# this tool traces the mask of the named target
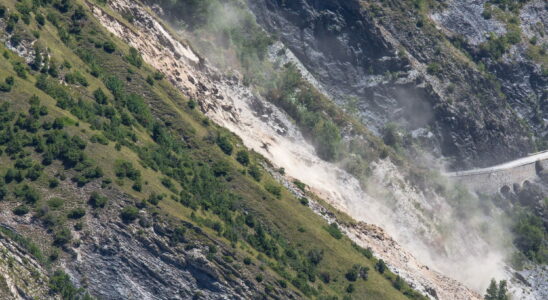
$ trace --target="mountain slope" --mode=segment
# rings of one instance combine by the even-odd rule
[[[6,269],[19,270],[20,264],[37,269],[36,284],[19,283],[28,276],[22,271],[3,273],[2,293],[8,298],[32,297],[73,299],[94,297],[113,299],[138,298],[176,299],[199,298],[293,298],[355,294],[377,299],[423,298],[389,270],[380,275],[374,268],[376,261],[368,251],[356,246],[337,229],[315,214],[270,174],[277,174],[260,155],[246,149],[237,137],[210,122],[195,108],[196,100],[186,98],[200,92],[201,84],[184,96],[156,70],[144,63],[139,52],[109,34],[102,26],[110,18],[127,25],[119,30],[132,31],[131,20],[139,14],[122,17],[100,2],[64,1],[7,1],[2,7],[2,56],[0,60],[1,99],[1,207],[0,222],[8,233],[2,235],[3,245],[21,244],[16,250],[8,250],[8,257],[16,257],[17,264],[6,262]],[[207,68],[199,57],[188,54],[197,68]],[[101,8],[104,18],[101,24],[94,16]],[[28,261],[17,257],[35,256]]]

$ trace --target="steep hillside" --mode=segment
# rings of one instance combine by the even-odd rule
[[[392,122],[398,124],[409,138],[416,141],[429,152],[446,157],[454,168],[486,166],[521,156],[536,149],[545,149],[546,129],[546,54],[545,28],[546,21],[544,1],[523,1],[508,8],[504,6],[507,1],[331,1],[267,1],[248,1],[258,20],[268,31],[280,37],[281,41],[299,58],[314,77],[334,98],[341,106],[354,106],[361,119],[380,133]]]
[[[140,15],[119,15],[101,2],[64,1],[5,1],[0,7],[1,48],[0,69],[0,113],[1,211],[0,215],[2,256],[0,285],[3,298],[122,299],[132,298],[145,299],[290,298],[365,295],[372,299],[424,298],[389,270],[375,271],[376,260],[369,251],[354,244],[342,234],[336,224],[331,225],[311,210],[303,193],[286,189],[274,176],[284,171],[272,169],[263,157],[245,148],[237,137],[212,123],[198,109],[196,100],[188,97],[202,93],[221,99],[217,92],[198,82],[207,78],[180,77],[194,83],[195,89],[182,94],[157,69],[143,61],[146,48],[138,51],[107,32],[103,26],[117,20],[118,30],[139,33],[132,24]],[[185,47],[176,51],[187,54],[185,61],[208,73],[204,60]],[[219,75],[209,70],[212,79]],[[208,105],[204,98],[199,105]]]
[[[0,298],[105,299],[255,299],[259,298],[376,299],[479,299],[492,278],[505,279],[512,295],[521,299],[542,299],[545,294],[543,268],[548,247],[542,215],[546,208],[543,193],[525,186],[514,193],[491,195],[475,194],[438,174],[431,160],[448,160],[453,168],[487,165],[544,147],[542,117],[545,94],[543,38],[534,20],[545,20],[538,0],[512,6],[504,1],[487,1],[483,8],[495,17],[478,16],[478,6],[464,1],[378,1],[109,0],[6,0],[0,7],[0,186]],[[508,48],[512,36],[504,31],[516,25],[502,21],[520,15],[521,29],[531,40],[521,39]],[[510,67],[526,75],[511,79],[497,69]],[[461,18],[476,26],[459,26]],[[521,46],[530,44],[527,56]]]

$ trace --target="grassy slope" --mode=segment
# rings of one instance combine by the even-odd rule
[[[373,260],[366,259],[351,246],[351,242],[346,237],[337,241],[322,228],[327,224],[285,190],[279,200],[264,190],[263,185],[237,171],[243,168],[234,159],[223,154],[216,145],[203,139],[209,135],[215,135],[220,132],[227,133],[213,125],[205,126],[202,121],[204,116],[187,108],[185,99],[166,80],[156,81],[153,87],[145,83],[145,78],[154,72],[148,67],[137,69],[132,67],[122,58],[129,49],[126,45],[112,38],[93,20],[88,20],[79,40],[73,42],[72,47],[68,47],[60,40],[55,27],[49,21],[40,31],[32,18],[30,26],[26,26],[20,20],[17,26],[23,30],[39,30],[40,34],[40,43],[49,48],[51,57],[60,63],[64,60],[70,62],[73,70],[81,70],[89,83],[88,88],[69,86],[70,94],[92,102],[92,92],[97,88],[107,89],[100,78],[108,74],[115,74],[120,78],[133,77],[132,82],[126,82],[126,89],[142,95],[155,115],[171,122],[171,131],[181,134],[192,149],[189,153],[193,161],[208,163],[226,159],[230,166],[231,182],[224,182],[230,191],[242,197],[238,205],[279,234],[284,242],[295,247],[304,256],[311,249],[324,249],[324,256],[317,268],[317,273],[328,271],[331,276],[331,283],[323,284],[318,278],[311,285],[320,290],[319,295],[345,295],[348,282],[343,275],[356,262],[370,268],[368,281],[359,280],[355,283],[356,291],[351,295],[355,298],[380,299],[402,299],[404,295],[392,287],[392,283],[374,271]],[[0,93],[0,103],[9,102],[11,111],[26,112],[29,106],[25,101],[33,95],[37,95],[50,112],[45,118],[65,117],[74,120],[63,129],[72,135],[77,135],[88,141],[85,154],[105,172],[103,178],[117,179],[112,165],[120,158],[130,162],[141,172],[144,184],[141,192],[134,191],[128,179],[114,180],[111,188],[120,190],[139,200],[144,199],[152,192],[169,195],[156,207],[150,207],[166,217],[189,222],[202,227],[205,235],[228,245],[231,243],[196,219],[205,218],[215,221],[222,220],[208,210],[187,208],[171,198],[176,196],[161,184],[160,179],[166,175],[142,166],[136,152],[126,146],[116,151],[114,140],[107,145],[89,142],[90,137],[101,132],[91,129],[89,123],[80,120],[69,112],[58,107],[55,100],[35,87],[37,72],[25,79],[18,79],[10,63],[18,58],[10,51],[10,60],[0,57],[0,81],[9,76],[16,76],[16,83],[10,93]],[[24,181],[39,190],[42,197],[33,207],[37,208],[45,204],[47,198],[52,195],[65,199],[65,203],[55,214],[71,225],[75,223],[63,217],[70,208],[79,207],[91,210],[85,203],[77,202],[78,198],[66,191],[48,188],[48,180],[58,172],[77,174],[75,170],[64,170],[58,161],[45,168],[42,176],[34,182]],[[76,47],[87,48],[94,54],[103,70],[101,77],[97,79],[85,71],[91,68],[73,52]],[[86,41],[88,37],[114,41],[118,49],[110,55]],[[256,256],[259,252],[242,239],[238,239],[235,260],[248,256]],[[155,144],[148,129],[136,125],[131,128],[138,140],[137,145]],[[33,236],[29,230],[28,235],[48,254],[55,248],[50,243],[51,237]],[[4,153],[0,158],[0,175],[14,162]],[[10,194],[7,200],[0,203],[3,208],[13,207],[22,201]],[[254,264],[277,265],[275,259],[261,255],[263,263],[253,258]],[[267,278],[281,278],[278,274],[267,267],[265,271]],[[39,161],[39,155],[27,148],[34,160]],[[10,182],[7,189],[12,192],[17,185]],[[9,0],[6,5],[12,9],[16,1]],[[273,182],[269,176],[265,175],[262,182]],[[54,8],[39,8],[45,14]],[[261,161],[260,157],[253,155],[252,161]],[[134,74],[128,74],[128,68],[133,68]],[[292,277],[296,272],[287,267]],[[236,137],[230,138],[237,143]],[[302,233],[298,228],[305,228]],[[289,288],[297,289],[290,284]]]

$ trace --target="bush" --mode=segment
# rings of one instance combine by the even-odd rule
[[[343,236],[343,235],[338,226],[336,223],[332,223],[328,226],[324,227],[325,230],[332,236],[337,239],[341,239]]]
[[[396,125],[392,123],[388,123],[390,124],[387,124],[383,131],[383,140],[385,144],[390,146],[394,148],[395,149],[399,149],[401,145],[402,141],[402,138]]]
[[[75,299],[88,300],[92,299],[89,294],[85,293],[83,289],[75,287],[72,283],[69,276],[61,270],[57,270],[51,278],[49,283],[49,287],[52,293],[61,295],[61,299]]]
[[[318,265],[321,261],[323,258],[323,254],[324,254],[323,250],[319,249],[313,249],[308,252],[308,259],[312,265]]]
[[[103,208],[107,204],[108,200],[105,196],[103,196],[96,192],[93,192],[90,197],[89,201],[88,202],[92,207],[97,208]]]
[[[133,167],[133,164],[130,162],[121,160],[117,160],[115,163],[115,173],[118,178],[122,178],[126,177],[132,180],[136,180],[140,178],[141,176],[140,171]]]
[[[139,211],[137,207],[133,206],[127,206],[123,208],[120,214],[121,219],[125,222],[127,223],[131,223],[132,222],[138,217]]]
[[[434,62],[429,64],[428,63],[427,69],[427,73],[431,75],[435,75],[440,73],[441,71],[441,67],[439,63]]]
[[[381,259],[376,263],[375,268],[380,274],[383,274],[387,267],[386,266],[385,262]]]
[[[277,198],[281,198],[281,188],[280,186],[276,184],[268,183],[265,187],[266,190],[272,194]]]
[[[59,185],[60,181],[55,178],[51,178],[49,181],[49,187],[51,188],[55,188]]]
[[[126,56],[127,61],[131,64],[140,69],[143,63],[143,60],[140,54],[136,48],[132,47],[129,50],[129,52],[128,56]]]
[[[345,274],[345,278],[349,281],[356,281],[358,278],[358,270],[354,268],[352,268]]]
[[[514,243],[518,249],[526,255],[530,259],[542,263],[548,261],[546,245],[542,244],[546,236],[542,221],[539,217],[528,214],[522,214],[518,216],[513,229],[515,236]]]
[[[64,204],[64,200],[60,198],[55,197],[48,200],[47,203],[49,207],[55,209],[59,208]]]
[[[64,227],[54,231],[53,240],[54,245],[58,246],[62,246],[68,243],[69,243],[72,238],[72,236],[71,231],[67,228]]]
[[[231,155],[233,150],[233,146],[228,137],[224,136],[219,136],[217,139],[217,144],[222,151],[227,155]]]
[[[353,284],[349,284],[347,287],[346,291],[349,293],[353,293],[355,290],[355,288]]]
[[[306,188],[306,184],[305,184],[299,180],[297,179],[296,178],[293,182],[293,184],[302,191],[305,192]]]
[[[250,160],[248,152],[244,150],[242,150],[237,152],[236,159],[239,163],[245,166],[246,166],[249,164]]]
[[[25,205],[19,205],[12,210],[15,215],[21,216],[27,214],[29,212],[29,208]]]
[[[396,288],[398,290],[402,290],[404,288],[405,284],[404,280],[398,275],[396,278],[396,279],[393,284],[394,288]]]
[[[262,173],[260,169],[257,165],[252,165],[249,169],[248,173],[249,173],[252,178],[253,178],[258,182],[260,182],[261,181]]]
[[[0,201],[4,200],[8,194],[8,191],[6,187],[0,184]]]
[[[103,43],[103,50],[108,53],[113,53],[116,49],[116,45],[114,43],[110,41],[107,41]]]
[[[146,82],[150,85],[152,85],[150,86],[154,85],[154,78],[150,75],[148,75],[146,79]]]
[[[213,166],[212,170],[215,177],[227,176],[229,174],[230,168],[230,164],[226,161],[217,161]]]
[[[72,210],[67,214],[67,216],[68,218],[73,219],[79,219],[83,217],[86,213],[85,209],[81,208],[76,208]]]

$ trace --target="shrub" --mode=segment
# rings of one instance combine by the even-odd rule
[[[345,275],[346,279],[350,281],[355,281],[359,278],[366,280],[368,279],[368,273],[369,269],[368,267],[364,267],[358,264],[356,264],[352,266],[352,267]]]
[[[93,192],[90,197],[89,201],[88,202],[92,207],[97,208],[103,208],[107,204],[108,200],[105,196],[103,196],[96,192]]]
[[[293,182],[297,188],[299,188],[301,191],[305,192],[306,186],[306,184],[305,184],[299,180],[297,179],[296,178]]]
[[[427,73],[431,75],[435,75],[440,73],[441,71],[441,67],[439,63],[434,62],[429,64],[428,63],[427,69]]]
[[[16,215],[21,216],[27,214],[29,212],[29,208],[25,205],[19,205],[13,209],[13,213]]]
[[[51,278],[49,283],[49,287],[52,293],[61,295],[61,299],[78,299],[87,300],[92,299],[84,290],[80,288],[76,288],[72,283],[69,276],[65,272],[61,270],[57,270]]]
[[[53,241],[54,245],[58,246],[62,246],[68,243],[69,243],[72,238],[72,236],[71,231],[67,228],[63,227],[59,229],[55,231],[54,230]]]
[[[280,186],[276,184],[268,183],[265,187],[266,190],[272,194],[277,198],[281,198],[281,188]]]
[[[332,223],[328,226],[325,226],[324,229],[332,236],[337,239],[341,239],[343,236],[343,235],[338,226],[336,223]]]
[[[141,177],[140,171],[133,167],[133,164],[130,162],[121,160],[117,160],[115,163],[115,173],[117,177],[122,178],[126,177],[132,180],[136,180]]]
[[[353,284],[349,284],[346,289],[347,292],[349,293],[353,293],[355,290],[355,288]]]
[[[396,279],[393,284],[394,288],[396,288],[398,290],[402,290],[404,288],[405,284],[404,280],[398,275],[396,278]]]
[[[137,207],[133,206],[127,206],[123,208],[120,214],[121,219],[125,222],[127,223],[131,223],[132,222],[138,217],[139,211]]]
[[[107,102],[107,97],[106,95],[100,87],[93,92],[93,97],[94,95],[95,101],[99,104],[106,104]]]
[[[390,124],[387,124],[383,131],[383,140],[385,144],[390,146],[396,149],[400,148],[402,142],[402,138],[400,134],[396,125],[392,123],[388,123]]]
[[[67,216],[68,218],[73,219],[79,219],[83,217],[86,213],[85,209],[81,208],[76,208],[72,210],[67,214]]]
[[[4,200],[8,194],[8,191],[6,187],[0,184],[0,201]]]
[[[308,260],[314,265],[318,265],[321,261],[323,258],[323,254],[324,254],[323,250],[319,249],[313,249],[308,252]]]
[[[230,164],[226,161],[219,161],[214,164],[212,169],[214,176],[219,177],[228,175],[230,170]]]
[[[152,85],[150,86],[154,85],[154,78],[150,75],[148,75],[146,79],[146,82],[150,85]]]
[[[187,104],[188,106],[191,110],[195,108],[197,104],[194,100],[192,100],[192,99],[188,101]],[[207,120],[206,118],[205,120]]]
[[[307,198],[303,197],[302,196],[299,200],[300,203],[305,206],[308,206],[309,202],[309,200]]]
[[[56,188],[59,184],[60,183],[58,179],[54,178],[51,178],[49,181],[49,187],[52,188]]]
[[[129,53],[128,56],[126,56],[127,61],[131,64],[140,69],[143,63],[143,60],[139,52],[136,48],[132,47],[129,49]]]
[[[386,266],[385,262],[381,259],[376,263],[375,268],[380,274],[383,274],[387,267]]]
[[[37,13],[35,16],[35,19],[37,23],[41,26],[44,26],[46,21],[45,17],[41,13]]]
[[[242,150],[237,152],[236,159],[239,163],[245,166],[246,166],[249,164],[250,160],[248,152],[244,150]]]
[[[103,50],[108,53],[113,53],[116,49],[116,45],[114,43],[110,41],[107,41],[103,43]]]
[[[64,200],[60,198],[55,197],[48,200],[47,203],[49,207],[55,209],[59,208],[64,204]]]
[[[233,150],[233,146],[229,138],[225,136],[219,136],[217,139],[217,144],[222,151],[227,155],[231,155]]]
[[[349,281],[356,281],[358,277],[358,270],[354,268],[352,268],[345,274],[345,278]]]
[[[249,173],[252,178],[253,178],[258,182],[260,182],[262,175],[262,173],[260,169],[257,165],[252,165],[249,169],[248,173]]]

